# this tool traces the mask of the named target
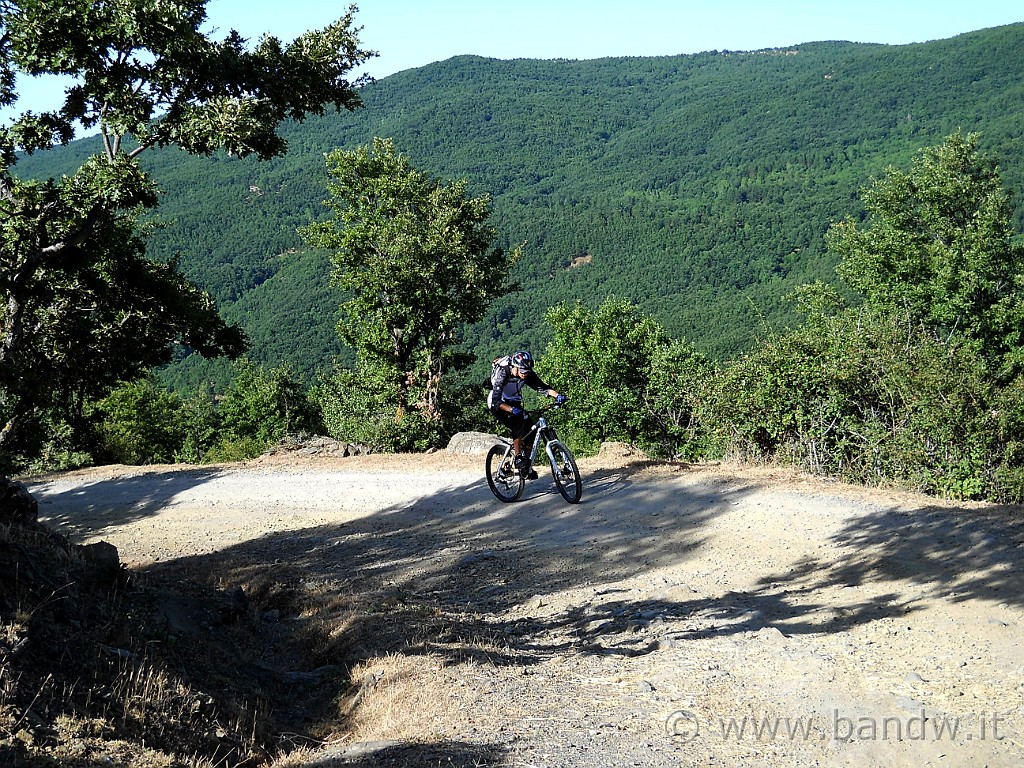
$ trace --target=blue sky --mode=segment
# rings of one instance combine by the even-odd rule
[[[902,44],[946,38],[966,32],[1024,20],[1024,4],[1017,0],[867,0],[836,2],[816,0],[590,0],[361,0],[356,17],[364,47],[379,51],[380,56],[370,61],[366,70],[376,78],[464,53],[501,58],[588,58],[686,54],[712,50],[750,50],[824,40]],[[319,27],[343,15],[348,0],[210,0],[207,6],[209,25],[223,34],[232,27],[253,40],[265,31],[288,40],[308,29]],[[56,107],[63,86],[23,80],[17,110]]]
[[[686,54],[712,50],[748,50],[824,40],[840,40],[900,44],[946,38],[968,31],[1024,21],[1024,4],[1017,0],[867,0],[836,2],[813,0],[583,0],[361,0],[356,18],[363,29],[361,41],[381,54],[369,67],[376,78],[461,54],[474,54],[499,58],[596,58],[605,56]],[[348,3],[319,0],[298,0],[284,4],[267,0],[212,0],[207,7],[211,22],[223,28],[232,26],[251,38],[266,30],[285,38],[334,19]],[[281,7],[288,7],[288,17],[282,17]]]

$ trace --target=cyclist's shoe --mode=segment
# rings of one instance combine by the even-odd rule
[[[521,453],[515,457],[514,464],[517,472],[526,479],[537,479],[537,474],[530,461],[530,457],[526,453]]]

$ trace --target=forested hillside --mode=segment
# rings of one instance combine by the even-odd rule
[[[388,77],[362,90],[365,109],[313,119],[288,128],[289,155],[265,164],[221,155],[196,158],[171,150],[145,157],[165,192],[151,254],[179,258],[183,271],[217,298],[227,319],[242,323],[251,337],[253,359],[272,364],[289,362],[310,381],[343,349],[333,330],[339,297],[330,284],[326,255],[306,253],[295,229],[325,215],[326,152],[389,137],[417,166],[443,179],[466,178],[473,193],[493,195],[493,224],[505,245],[526,244],[514,276],[524,289],[495,302],[484,321],[466,331],[466,344],[482,357],[519,345],[541,350],[552,333],[542,320],[546,307],[579,299],[594,308],[610,295],[627,299],[712,357],[725,358],[747,348],[763,323],[779,329],[792,319],[792,306],[782,298],[800,284],[817,279],[834,282],[835,258],[825,252],[823,235],[831,223],[859,212],[858,190],[890,165],[904,165],[916,151],[959,129],[981,133],[981,148],[999,160],[1006,185],[1018,190],[1024,178],[1024,60],[1024,23],[924,44],[896,46],[825,42],[754,52],[714,52],[676,57],[538,61],[460,57]],[[87,140],[18,163],[19,175],[42,177],[75,167],[92,148]],[[191,359],[174,365],[168,379],[184,383],[216,375],[214,366]],[[1015,221],[1019,232],[1024,214],[1018,204]]]

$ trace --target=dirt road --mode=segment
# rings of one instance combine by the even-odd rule
[[[141,566],[186,557],[231,556],[252,563],[286,563],[326,590],[379,596],[380,611],[360,614],[367,627],[353,676],[366,682],[348,711],[346,739],[309,754],[307,764],[579,766],[1018,766],[1024,763],[1024,518],[1019,508],[945,504],[931,499],[813,482],[785,472],[746,468],[659,466],[613,450],[580,463],[586,480],[583,503],[567,506],[543,474],[516,504],[500,505],[486,489],[479,458],[449,455],[265,460],[226,468],[105,468],[31,484],[41,515],[80,542],[105,540],[117,545],[123,561]],[[408,625],[408,632],[379,631],[386,623]]]

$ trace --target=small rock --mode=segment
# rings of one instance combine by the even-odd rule
[[[361,763],[363,758],[372,758],[377,753],[390,751],[402,746],[404,742],[393,740],[385,741],[371,741],[351,743],[340,747],[328,746],[318,755],[312,757],[306,764],[312,766],[326,766],[335,764],[335,760],[343,760],[347,763],[357,760]]]
[[[924,704],[908,697],[900,696],[896,696],[896,703],[905,710],[917,713],[926,708]]]
[[[461,558],[456,565],[456,568],[465,568],[485,560],[494,558],[497,554],[492,550],[487,549],[480,552],[469,553]]]
[[[786,639],[784,633],[776,627],[772,626],[767,626],[757,630],[754,634],[754,636],[760,639],[773,641]]]
[[[80,551],[85,559],[95,570],[107,575],[116,576],[120,571],[121,566],[117,547],[107,542],[102,541],[80,546]]]

